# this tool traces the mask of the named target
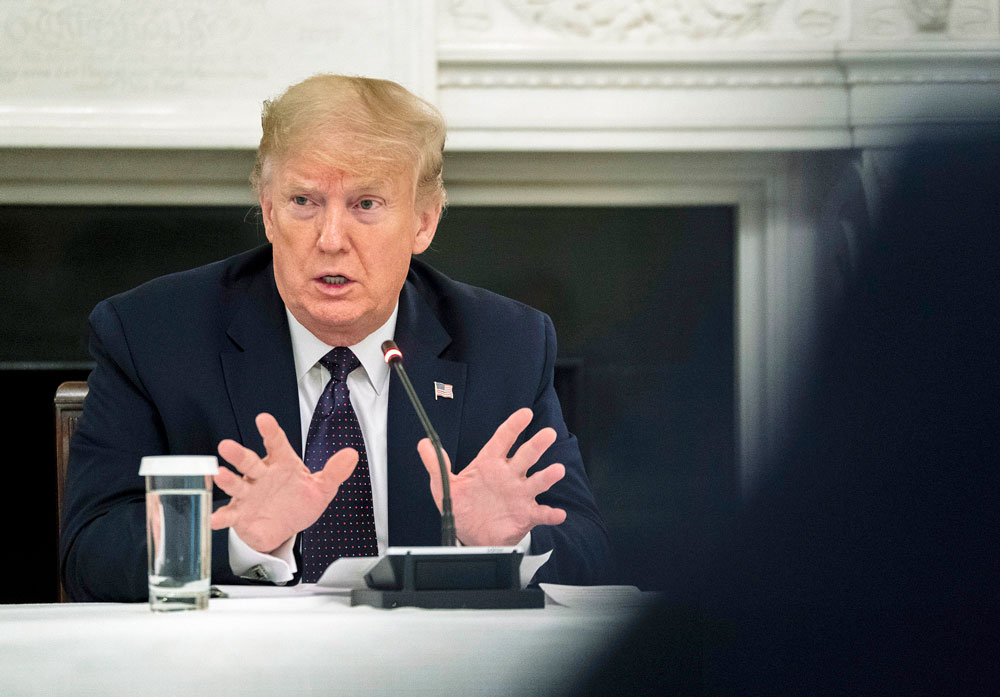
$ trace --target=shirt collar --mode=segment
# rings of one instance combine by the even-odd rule
[[[384,361],[381,345],[384,341],[393,339],[398,313],[398,300],[392,313],[386,322],[360,342],[349,347],[358,358],[373,389],[378,395],[388,385],[389,367]],[[304,376],[317,364],[319,360],[334,347],[325,344],[301,324],[286,307],[297,380],[301,382]]]

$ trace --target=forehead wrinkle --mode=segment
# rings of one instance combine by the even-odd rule
[[[290,158],[287,162],[295,167],[299,165],[318,170],[326,176],[335,176],[339,179],[344,190],[354,192],[365,190],[388,191],[403,197],[415,189],[416,179],[415,163],[404,161],[388,161],[378,158],[367,157],[364,153],[350,147],[341,148],[317,146],[312,152]]]
[[[344,190],[352,193],[369,192],[383,193],[387,189],[391,191],[396,188],[390,178],[370,176],[354,176],[347,174],[341,179]]]

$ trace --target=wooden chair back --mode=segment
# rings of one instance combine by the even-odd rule
[[[63,497],[69,453],[69,443],[83,409],[83,403],[88,391],[88,383],[81,381],[69,381],[59,385],[54,396],[56,464],[58,530],[61,537]],[[60,602],[67,602],[68,598],[60,580],[58,589]]]

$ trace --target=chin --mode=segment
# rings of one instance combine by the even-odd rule
[[[348,346],[358,343],[380,325],[369,328],[363,317],[338,315],[311,315],[311,322],[305,327],[325,343],[336,346]]]

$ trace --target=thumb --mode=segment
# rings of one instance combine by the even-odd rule
[[[313,475],[326,493],[330,494],[331,500],[335,496],[339,486],[351,476],[359,460],[358,452],[352,448],[343,448],[328,459],[323,469]]]

